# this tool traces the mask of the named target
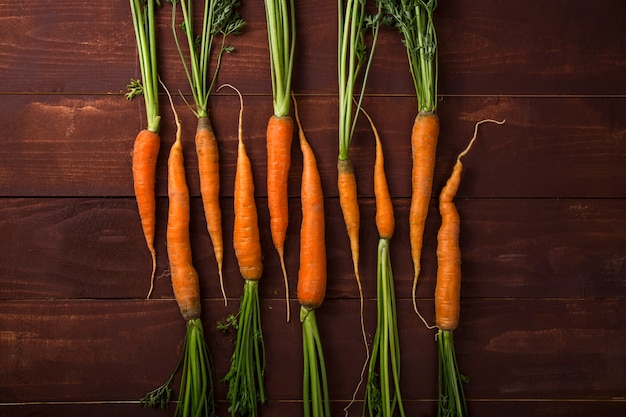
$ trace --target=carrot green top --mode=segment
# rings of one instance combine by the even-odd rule
[[[139,58],[141,76],[141,80],[131,80],[127,87],[128,91],[126,96],[129,100],[139,95],[143,95],[146,107],[147,125],[147,129],[153,132],[158,132],[160,123],[158,96],[158,85],[156,43],[155,16],[155,8],[157,4],[157,0],[130,0],[130,4]]]
[[[270,59],[274,115],[279,117],[288,115],[290,110],[290,98],[296,33],[294,0],[265,0],[265,6]]]
[[[406,48],[411,72],[418,100],[419,112],[435,112],[437,100],[438,58],[437,38],[433,18],[433,13],[438,4],[438,0],[378,0],[384,9],[386,14],[391,17],[392,25],[398,29],[403,36],[403,43]]]
[[[192,93],[196,108],[193,112],[199,118],[208,116],[208,100],[214,86],[220,66],[223,54],[232,52],[234,48],[230,45],[225,45],[227,35],[239,35],[245,25],[236,8],[239,4],[239,0],[205,0],[201,33],[198,37],[194,32],[193,19],[192,0],[169,0],[172,4],[172,28],[175,40]],[[215,67],[209,80],[209,73],[215,37],[221,35],[221,41],[218,52],[214,55]],[[185,56],[177,34],[178,27],[183,30],[187,43],[187,50],[189,57],[189,63],[185,60]],[[183,16],[182,24],[178,25],[176,19],[177,4],[180,4]]]
[[[380,9],[378,15],[370,16],[365,13],[365,0],[349,0],[344,4],[344,0],[338,0],[338,76],[339,108],[339,160],[349,159],[349,149],[366,83],[368,72],[375,47],[381,15]],[[353,110],[354,100],[354,92],[359,74],[365,63],[366,67],[362,79],[361,89],[357,102],[357,110]],[[371,27],[373,31],[373,38],[368,56],[365,38],[366,30]]]

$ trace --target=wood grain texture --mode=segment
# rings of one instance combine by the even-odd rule
[[[460,370],[472,379],[466,388],[470,416],[496,417],[625,415],[626,347],[626,186],[626,33],[623,29],[626,2],[620,0],[486,1],[441,1],[435,15],[439,45],[439,111],[441,129],[417,302],[428,323],[433,321],[436,233],[440,220],[435,202],[459,151],[465,147],[479,119],[506,119],[504,126],[482,125],[471,153],[465,157],[464,175],[456,202],[461,216],[462,286],[461,325],[455,333]],[[152,301],[145,301],[151,264],[142,236],[132,188],[131,143],[146,121],[142,98],[129,102],[123,96],[126,84],[140,74],[128,2],[85,3],[79,0],[0,0],[0,307],[0,416],[173,416],[173,407],[164,412],[141,408],[137,398],[164,382],[174,367],[184,334],[184,323],[172,295],[165,246],[167,203],[166,156],[175,134],[174,118],[162,95],[162,151],[157,165],[157,279]],[[358,295],[336,189],[337,132],[336,1],[297,2],[297,46],[293,85],[307,137],[317,155],[325,196],[328,273],[327,298],[317,314],[329,371],[333,415],[341,415],[355,388],[365,353],[359,328]],[[363,104],[381,132],[397,227],[391,243],[402,352],[402,386],[407,416],[436,416],[436,346],[433,335],[414,314],[410,298],[412,273],[407,230],[411,163],[409,133],[418,108],[405,53],[397,31],[384,27],[381,32]],[[285,324],[282,272],[270,238],[267,208],[265,128],[272,111],[269,60],[263,2],[242,1],[241,14],[248,24],[241,36],[230,38],[236,52],[225,57],[217,84],[228,82],[239,88],[245,99],[243,134],[254,171],[264,262],[260,293],[267,352],[266,388],[271,401],[260,409],[263,417],[301,416],[301,327],[297,320]],[[238,97],[227,90],[211,96],[211,117],[219,145],[225,252],[224,276],[229,305],[224,307],[200,199],[193,136],[196,120],[180,96],[173,97],[183,125],[183,143],[192,202],[191,236],[195,265],[200,275],[205,329],[218,378],[227,371],[235,335],[218,333],[215,324],[237,310],[243,288],[232,246],[232,197],[236,157]],[[364,118],[357,123],[352,148],[362,214],[361,237],[365,322],[370,340],[375,329],[375,254],[378,239],[374,222],[373,177],[374,139]],[[165,1],[158,13],[159,74],[171,91],[191,96],[170,29],[171,5]],[[294,144],[288,187],[290,216],[285,259],[294,301],[298,267],[301,155]],[[228,416],[225,385],[217,384],[218,416]],[[361,415],[362,391],[349,415]]]
[[[467,168],[458,197],[567,198],[626,198],[626,118],[626,98],[573,97],[559,98],[453,97],[444,99],[439,111],[442,125],[436,163],[434,192],[438,193],[447,179],[457,154],[466,146],[473,133],[475,122],[486,118],[507,119],[503,126],[483,124],[475,147],[465,159]],[[0,98],[0,175],[1,195],[30,197],[49,196],[132,196],[131,150],[135,135],[143,126],[143,103],[129,103],[121,96],[41,96],[19,95]],[[409,132],[416,114],[414,99],[399,97],[372,97],[365,100],[364,106],[374,119],[382,138],[386,156],[390,190],[393,197],[409,197],[411,164]],[[326,197],[336,197],[337,119],[337,99],[325,97],[299,97],[302,123],[317,157]],[[235,172],[238,99],[233,95],[213,97],[212,118],[220,153],[221,196],[232,197]],[[266,97],[248,96],[245,100],[243,134],[256,175],[255,190],[258,197],[267,196],[266,183],[261,177],[266,172],[265,131],[272,100]],[[361,197],[373,197],[374,139],[367,121],[361,118],[351,148]],[[190,191],[194,197],[200,195],[193,135],[197,122],[180,98],[176,100],[183,125],[183,141]],[[164,108],[161,134],[163,143],[157,170],[157,193],[166,197],[166,158],[176,130],[170,113]],[[297,147],[293,145],[288,194],[299,197],[301,160]]]

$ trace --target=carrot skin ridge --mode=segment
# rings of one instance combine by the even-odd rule
[[[224,249],[222,231],[222,217],[219,199],[220,188],[219,157],[217,142],[209,117],[198,117],[195,139],[195,143],[198,161],[198,170],[200,182],[200,189],[208,232],[211,239],[218,270],[221,291],[226,305],[227,301],[223,283],[223,257]]]
[[[161,142],[159,134],[147,129],[143,129],[137,135],[134,143],[132,159],[133,182],[135,195],[143,231],[144,237],[152,258],[152,268],[149,291],[146,299],[148,299],[152,293],[156,268],[156,251],[154,246],[156,223],[156,206],[155,189],[156,167]]]
[[[419,112],[415,119],[412,130],[411,139],[413,164],[412,171],[412,179],[411,204],[409,214],[409,230],[411,251],[414,267],[414,273],[412,293],[412,298],[415,311],[419,314],[416,305],[416,288],[421,268],[421,256],[425,224],[431,197],[437,144],[439,132],[439,119],[436,113]]]

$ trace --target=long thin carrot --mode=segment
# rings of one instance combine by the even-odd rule
[[[374,336],[364,401],[364,409],[368,411],[370,416],[392,417],[397,407],[401,416],[405,416],[400,387],[400,347],[398,330],[395,291],[390,253],[390,240],[395,230],[395,221],[392,202],[386,177],[383,150],[380,136],[369,114],[362,107],[361,110],[369,122],[375,137],[376,145],[376,155],[374,167],[374,190],[376,205],[376,224],[379,235],[377,259],[377,328]]]
[[[168,161],[168,196],[169,202],[167,228],[167,248],[173,292],[181,314],[187,323],[185,342],[178,364],[170,377],[164,385],[145,395],[141,402],[148,405],[164,408],[170,400],[173,377],[182,366],[181,382],[175,415],[183,417],[188,417],[214,413],[213,378],[208,349],[204,336],[201,318],[201,304],[199,280],[198,274],[193,265],[189,228],[190,216],[190,197],[186,180],[181,133],[181,125],[170,96],[166,88],[177,126],[176,139],[170,150]]]
[[[284,258],[284,248],[288,223],[288,179],[291,162],[291,149],[294,125],[290,114],[290,94],[294,60],[296,29],[295,8],[295,0],[265,0],[266,19],[269,49],[273,104],[273,113],[268,122],[266,134],[267,144],[267,198],[270,217],[270,229],[273,242],[279,256],[285,288],[286,308],[286,320],[290,321],[289,283]]]
[[[460,222],[460,217],[453,200],[459,188],[463,166],[461,158],[469,152],[477,136],[478,125],[487,122],[501,124],[505,122],[487,119],[476,123],[473,137],[467,146],[458,156],[452,172],[441,192],[439,198],[439,209],[442,221],[438,234],[437,259],[438,259],[437,282],[435,292],[435,306],[436,324],[439,329],[437,336],[439,348],[439,416],[462,416],[466,414],[466,407],[462,384],[464,377],[459,373],[454,346],[453,331],[457,328],[459,320],[461,279],[461,254],[459,242]]]
[[[326,368],[322,346],[314,310],[320,307],[325,297],[327,277],[326,258],[324,200],[320,176],[315,155],[307,140],[300,120],[295,96],[292,94],[296,119],[299,131],[299,139],[303,160],[301,192],[302,219],[300,237],[300,264],[297,291],[300,307],[300,320],[302,324],[304,373],[303,382],[303,409],[305,417],[330,417],[330,408]]]
[[[224,84],[218,90],[226,86],[236,91],[240,100],[240,106],[238,129],[238,151],[234,192],[234,218],[233,243],[241,274],[245,281],[244,292],[237,317],[230,316],[226,322],[237,325],[237,340],[229,371],[222,380],[228,384],[227,400],[230,404],[229,411],[233,417],[237,415],[258,416],[258,403],[264,403],[266,399],[264,384],[265,352],[260,316],[258,285],[263,269],[257,210],[255,200],[252,166],[243,141],[242,125],[243,111],[243,99],[239,90],[229,84]]]
[[[381,0],[381,4],[393,25],[402,35],[402,41],[406,48],[410,72],[413,80],[418,103],[418,113],[415,120],[411,137],[413,161],[412,184],[412,199],[409,216],[411,254],[414,266],[414,275],[412,289],[412,299],[415,312],[426,323],[418,310],[416,300],[416,289],[421,267],[421,256],[424,228],[430,202],[437,140],[439,132],[439,121],[437,115],[438,47],[433,15],[439,0],[409,0],[398,2],[391,0]]]
[[[201,194],[207,227],[212,243],[218,270],[220,285],[225,304],[227,300],[223,280],[223,257],[222,216],[219,201],[220,184],[219,169],[219,155],[216,137],[209,116],[209,101],[221,64],[223,54],[232,51],[233,47],[224,43],[228,36],[240,34],[245,23],[240,17],[237,9],[239,0],[205,0],[202,26],[198,35],[194,28],[194,16],[193,3],[188,0],[174,0],[172,6],[171,25],[175,42],[192,92],[195,108],[190,107],[197,119],[197,126],[195,138]],[[178,30],[183,30],[187,44],[186,54],[178,37]],[[177,20],[178,4],[182,12],[182,25]],[[213,47],[217,36],[222,37],[218,48]],[[213,74],[209,74],[211,65]]]
[[[154,244],[156,223],[155,180],[156,167],[160,145],[159,129],[160,125],[156,47],[156,32],[155,11],[157,0],[142,1],[138,0],[130,0],[130,5],[137,45],[141,76],[141,80],[132,80],[127,86],[128,92],[125,96],[130,100],[137,96],[142,95],[144,99],[147,121],[147,127],[139,132],[134,143],[132,162],[134,189],[142,226],[143,233],[152,259],[152,267],[149,290],[147,295],[148,299],[152,293],[157,263]]]

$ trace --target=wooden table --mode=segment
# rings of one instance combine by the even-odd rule
[[[465,159],[465,175],[456,201],[462,219],[461,240],[463,271],[461,323],[456,333],[459,366],[472,380],[465,388],[471,416],[621,415],[626,409],[626,33],[623,29],[626,5],[622,0],[514,1],[441,1],[435,15],[440,46],[439,103],[441,126],[431,209],[427,223],[418,304],[428,322],[433,320],[436,233],[440,220],[435,202],[459,151],[465,146],[478,119],[506,119],[506,125],[482,125],[476,145]],[[171,291],[165,247],[167,149],[174,139],[174,120],[163,95],[162,149],[158,165],[157,279],[153,298],[146,302],[150,267],[133,196],[130,153],[135,134],[146,124],[142,100],[127,101],[123,94],[129,79],[140,77],[128,2],[26,0],[1,2],[0,20],[0,415],[105,416],[172,415],[141,408],[137,399],[166,380],[176,361],[185,328]],[[335,186],[337,149],[336,1],[297,1],[298,33],[294,84],[304,128],[319,161],[326,198],[329,279],[327,298],[317,314],[326,354],[333,410],[339,416],[355,389],[365,353],[359,330],[359,301]],[[436,346],[433,335],[412,312],[411,296],[412,269],[407,232],[411,165],[409,131],[416,113],[416,99],[399,33],[385,26],[381,33],[364,103],[382,135],[398,228],[392,242],[401,341],[403,398],[410,416],[436,415]],[[245,96],[244,137],[253,166],[266,269],[260,287],[267,356],[266,385],[270,403],[262,408],[262,416],[301,415],[301,339],[298,319],[286,324],[281,270],[269,234],[265,179],[265,127],[272,110],[264,3],[244,1],[240,12],[248,24],[242,36],[230,39],[237,52],[225,57],[218,82],[235,84]],[[232,248],[233,198],[238,98],[225,89],[211,98],[211,116],[219,142],[226,251],[224,268],[229,302],[225,308],[201,206],[193,141],[195,119],[179,96],[174,99],[182,121],[192,207],[191,230],[195,264],[202,278],[203,317],[218,379],[228,370],[234,335],[218,333],[214,324],[237,310],[243,287]],[[372,335],[375,328],[375,255],[377,241],[372,183],[373,137],[364,118],[358,123],[352,150],[358,182],[362,217],[361,235],[366,327]],[[301,156],[295,145],[290,180],[290,217],[285,259],[294,301],[298,267]],[[160,75],[172,91],[189,92],[169,26],[169,2],[159,11]],[[217,385],[219,415],[227,416],[224,384]],[[360,401],[350,411],[360,416]]]

